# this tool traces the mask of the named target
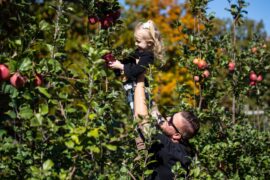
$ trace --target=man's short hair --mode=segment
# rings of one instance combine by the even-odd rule
[[[186,120],[186,122],[182,129],[184,131],[183,134],[183,139],[186,140],[187,140],[195,136],[199,130],[200,127],[198,118],[194,115],[194,113],[190,111],[185,111],[181,112],[182,117]]]

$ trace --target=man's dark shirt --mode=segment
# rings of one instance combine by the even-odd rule
[[[158,141],[153,144],[149,150],[149,153],[153,153],[154,154],[151,159],[157,161],[152,163],[149,166],[149,168],[154,170],[153,174],[147,179],[152,180],[172,180],[174,179],[174,175],[171,170],[174,164],[175,166],[176,162],[180,162],[183,168],[187,171],[188,171],[188,166],[190,165],[191,161],[191,155],[192,157],[191,149],[189,145],[185,143],[173,143],[166,135],[162,134],[159,134],[156,136]]]
[[[124,59],[123,63],[124,65],[124,73],[128,80],[127,79],[127,83],[129,82],[133,82],[137,80],[138,75],[142,74],[149,66],[149,65],[154,63],[154,55],[153,53],[148,51],[140,52],[139,50],[135,50],[135,52],[131,54],[128,58]],[[138,64],[136,64],[136,59],[139,59]]]

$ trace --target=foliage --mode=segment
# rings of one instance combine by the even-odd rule
[[[101,57],[108,52],[112,52],[119,60],[129,51],[131,39],[127,40],[123,47],[118,45],[117,40],[120,31],[125,30],[126,34],[130,34],[123,24],[121,19],[110,17],[121,8],[116,0],[46,1],[40,4],[22,0],[18,1],[0,1],[0,52],[0,64],[6,64],[12,75],[18,72],[26,79],[25,85],[17,88],[9,81],[0,80],[0,179],[143,179],[152,172],[146,169],[149,155],[135,150],[135,123],[126,102],[121,80],[115,76],[114,72],[108,69]],[[184,6],[188,9],[186,15],[179,17],[180,12],[186,11],[170,1],[153,1],[154,5],[152,10],[148,1],[127,1],[135,10],[122,15],[130,25],[136,19],[154,17],[155,22],[162,26],[162,30],[167,31],[169,42],[176,53],[172,61],[175,67],[173,71],[154,76],[168,83],[165,88],[150,78],[151,87],[159,87],[153,91],[162,94],[159,98],[172,95],[170,88],[177,87],[173,95],[175,106],[164,108],[168,113],[185,109],[193,109],[201,120],[202,127],[199,135],[191,142],[198,153],[192,164],[189,179],[265,179],[269,176],[270,162],[269,152],[270,136],[268,132],[261,131],[249,121],[255,119],[246,115],[243,106],[248,104],[255,109],[263,109],[266,117],[269,116],[269,105],[265,104],[267,97],[269,84],[267,80],[267,72],[269,72],[269,53],[263,40],[257,35],[245,46],[236,47],[239,24],[235,23],[235,30],[226,34],[218,35],[212,33],[214,17],[207,15],[205,9],[208,2],[195,0]],[[249,78],[250,70],[263,75],[264,79],[251,86]],[[208,65],[203,70],[193,63],[194,58],[204,59]],[[37,74],[43,76],[43,84],[37,86],[34,81]],[[177,177],[184,173],[180,165],[173,167]],[[228,63],[233,60],[237,66],[233,72],[228,71]],[[209,77],[202,75],[206,69],[211,73]],[[193,82],[194,75],[201,77],[199,81]],[[142,12],[140,18],[134,16],[134,12]],[[240,12],[231,11],[234,18]],[[240,8],[238,4],[232,4],[232,8]],[[98,21],[93,22],[92,16],[98,17]],[[108,20],[108,26],[104,26],[104,19]],[[164,12],[166,6],[170,7],[168,12]],[[134,161],[135,156],[142,157]],[[162,9],[164,14],[158,14]],[[164,103],[170,103],[168,99]]]
[[[47,1],[43,4],[33,4],[22,1],[15,3],[7,2],[1,5],[1,13],[5,14],[7,21],[1,20],[1,39],[5,37],[1,45],[1,63],[5,63],[10,69],[12,74],[18,71],[27,79],[26,86],[19,88],[14,87],[7,81],[1,81],[1,108],[1,128],[0,132],[1,144],[1,174],[1,179],[52,179],[56,178],[63,179],[82,179],[86,177],[93,179],[120,176],[116,173],[119,166],[110,166],[115,163],[121,165],[122,159],[126,159],[122,155],[129,154],[129,150],[133,143],[126,134],[132,126],[129,113],[125,114],[120,112],[128,112],[123,93],[119,91],[121,83],[115,79],[113,73],[104,66],[104,62],[100,57],[111,48],[110,41],[110,35],[116,31],[121,22],[117,22],[107,29],[102,29],[98,26],[88,24],[88,9],[81,10],[75,18],[73,13],[83,8],[83,4],[76,4],[60,1]],[[44,79],[44,86],[35,86],[33,82],[35,73],[41,74]],[[78,33],[82,34],[80,42],[72,40],[79,36]],[[117,6],[118,2],[109,0],[107,3]],[[77,21],[85,23],[78,27]],[[119,142],[127,142],[120,146]]]

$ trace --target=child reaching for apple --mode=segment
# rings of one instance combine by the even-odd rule
[[[163,45],[161,35],[156,26],[152,20],[148,20],[147,22],[141,22],[136,25],[134,33],[135,43],[136,50],[128,57],[121,62],[117,60],[109,61],[108,66],[113,69],[118,69],[124,72],[124,74],[127,78],[127,82],[124,82],[124,88],[126,92],[128,102],[133,114],[135,119],[134,110],[134,94],[137,78],[146,71],[150,64],[154,64],[154,59],[161,60],[163,59]],[[137,127],[137,131],[140,135],[135,139],[138,150],[142,150],[146,148],[145,147],[143,141],[143,137],[140,129]],[[149,102],[149,106],[151,106],[151,102],[149,94],[145,92]],[[145,80],[145,86],[148,87],[148,82]]]
[[[163,45],[161,35],[156,26],[152,20],[148,20],[147,22],[140,22],[136,25],[134,33],[135,43],[136,50],[128,57],[121,62],[117,60],[108,62],[108,66],[113,69],[117,69],[122,70],[127,78],[127,80],[124,84],[124,88],[126,91],[128,102],[133,114],[134,114],[134,88],[136,84],[137,77],[141,74],[145,72],[149,65],[154,63],[154,59],[162,60],[163,56]],[[146,87],[148,84],[146,81]],[[149,95],[145,96],[149,98]]]

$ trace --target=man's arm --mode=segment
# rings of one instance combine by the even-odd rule
[[[143,125],[145,123],[147,123],[148,113],[149,109],[148,111],[147,104],[145,94],[144,74],[143,74],[139,76],[137,82],[137,86],[135,87],[134,102],[135,103],[134,112],[135,118],[141,118],[144,120],[139,124]],[[153,105],[150,112],[152,118],[156,119],[158,124],[165,120],[162,116],[158,109],[158,108],[157,104],[153,102]]]
[[[147,130],[145,130],[147,125],[147,119],[148,111],[146,101],[145,93],[145,89],[144,78],[145,80],[144,74],[141,74],[137,79],[137,83],[135,88],[134,97],[134,115],[136,120],[139,120],[138,126],[137,130],[139,134],[139,137],[136,138],[136,145],[138,150],[143,150],[146,148],[144,143],[145,137],[146,139],[145,135]]]
[[[146,120],[148,113],[147,104],[145,94],[145,86],[144,81],[145,77],[144,74],[141,74],[137,79],[137,83],[135,88],[134,97],[134,114],[135,118],[143,118],[143,121],[147,121]]]

